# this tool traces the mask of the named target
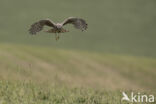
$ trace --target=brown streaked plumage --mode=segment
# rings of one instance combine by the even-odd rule
[[[73,24],[75,28],[79,29],[83,31],[87,29],[87,24],[85,20],[80,18],[70,17],[66,19],[61,23],[55,23],[49,19],[41,20],[32,24],[29,30],[29,33],[33,35],[34,35],[38,32],[40,32],[43,28],[44,26],[48,26],[53,28],[47,31],[44,31],[50,33],[54,33],[56,34],[56,40],[60,39],[59,38],[59,34],[58,36],[56,33],[59,33],[70,32],[66,30],[63,28],[64,25],[69,24]]]

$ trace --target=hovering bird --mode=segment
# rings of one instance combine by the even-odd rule
[[[44,28],[42,27],[47,26],[51,27],[53,28],[44,32],[52,33],[55,33],[55,37],[57,41],[59,38],[59,33],[63,33],[68,32],[70,31],[64,29],[63,26],[67,24],[73,24],[76,29],[79,29],[83,31],[87,29],[87,24],[85,20],[81,18],[70,17],[66,19],[61,23],[55,23],[49,19],[42,20],[38,20],[40,21],[33,23],[35,24],[32,24],[29,30],[29,33],[33,35],[34,35],[38,32],[39,32]]]

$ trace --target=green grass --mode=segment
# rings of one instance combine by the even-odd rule
[[[22,45],[1,44],[0,56],[1,74],[1,79],[12,79],[20,80],[26,79],[43,82],[46,81],[50,81],[58,82],[66,84],[73,84],[70,86],[78,86],[76,85],[84,86],[97,87],[101,88],[116,89],[121,88],[140,89],[156,90],[154,80],[156,75],[155,71],[156,67],[156,60],[151,58],[141,57],[128,56],[124,55],[110,54],[100,54],[82,51],[65,50],[61,49],[53,48]]]
[[[148,93],[153,94],[156,90],[156,86],[155,82],[156,74],[155,70],[156,68],[156,59],[152,58],[142,57],[137,57],[124,55],[103,53],[103,54],[91,52],[83,51],[79,51],[60,49],[56,48],[22,45],[12,44],[0,44],[0,78],[1,82],[0,85],[0,97],[3,104],[11,103],[14,104],[26,103],[35,104],[49,103],[60,104],[108,104],[120,104],[121,94],[122,91],[131,92],[131,91]]]
[[[96,90],[80,88],[74,88],[70,89],[62,86],[52,85],[48,86],[44,85],[40,86],[37,84],[36,84],[29,82],[24,82],[26,83],[21,82],[15,83],[5,82],[1,81],[0,84],[0,95],[1,99],[0,100],[1,104],[10,104],[8,103],[15,104],[44,104],[42,103],[51,104],[102,104],[106,103],[111,104],[117,103],[115,104],[120,104],[120,93],[119,91],[113,92],[100,91]],[[112,96],[113,95],[115,96]]]
[[[51,104],[132,104],[132,103],[124,101],[122,102],[121,100],[122,96],[121,94],[122,92],[118,90],[114,91],[99,90],[82,88],[70,88],[63,86],[43,84],[38,84],[30,82],[17,82],[0,81],[0,103],[3,104],[27,104],[44,104],[42,103]],[[126,91],[127,94],[131,93],[131,91]],[[143,103],[133,103],[136,104],[145,104]],[[150,93],[142,93],[147,95]],[[137,92],[133,92],[136,94],[137,94]],[[151,103],[149,104],[153,104],[155,103]]]

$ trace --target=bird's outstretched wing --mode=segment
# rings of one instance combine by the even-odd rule
[[[44,20],[41,20],[37,22],[36,22],[33,24],[31,26],[29,30],[29,33],[33,35],[34,34],[35,34],[40,31],[42,30],[45,25],[48,26],[52,27],[56,27],[55,23],[52,21],[48,19]]]
[[[75,28],[79,29],[83,31],[87,29],[87,25],[88,25],[84,19],[72,17],[70,17],[66,19],[62,22],[62,25],[71,24],[73,24]]]

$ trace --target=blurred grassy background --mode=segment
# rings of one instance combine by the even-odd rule
[[[77,49],[93,51],[101,52],[116,53],[136,55],[145,56],[156,57],[156,49],[155,45],[156,33],[156,0],[117,0],[119,1],[113,0],[98,0],[94,1],[86,0],[77,0],[79,1],[73,0],[43,0],[45,1],[39,0],[16,0],[12,1],[8,0],[0,0],[0,10],[1,14],[0,19],[0,29],[1,27],[0,36],[0,42],[6,42],[23,44],[40,45],[63,48]],[[89,25],[87,32],[81,32],[75,29],[71,26],[66,26],[66,28],[70,30],[70,32],[62,35],[60,41],[56,42],[53,35],[43,33],[42,31],[38,36],[31,36],[27,33],[29,28],[32,23],[41,19],[49,18],[56,22],[62,22],[66,18],[70,16],[85,18]]]
[[[5,80],[31,80],[35,82],[45,83],[54,83],[68,86],[69,87],[82,87],[100,89],[114,90],[119,89],[146,91],[156,91],[156,86],[155,82],[156,74],[156,59],[140,57],[127,56],[115,54],[101,54],[90,52],[59,49],[51,48],[47,48],[39,46],[38,47],[25,45],[19,45],[1,44],[0,57],[0,64],[1,68],[0,79]]]
[[[84,104],[88,103],[97,104],[107,103],[112,104],[116,103],[120,104],[121,93],[119,90],[131,92],[131,90],[154,93],[156,90],[155,78],[156,79],[156,31],[156,0],[77,0],[0,0],[0,80],[0,103],[5,104],[9,103],[16,104],[26,103],[35,104],[42,104],[46,102],[48,104],[54,103],[55,104],[61,103],[68,104]],[[56,22],[61,22],[66,18],[71,16],[84,18],[89,25],[88,30],[84,32],[74,29],[73,26],[69,25],[65,27],[71,32],[62,34],[60,40],[56,41],[54,35],[41,32],[38,35],[34,36],[29,35],[28,30],[31,24],[41,19],[49,18]],[[47,88],[49,84],[58,85],[51,88]],[[43,89],[37,88],[44,85]],[[85,90],[81,91],[82,86]],[[93,88],[92,90],[88,91],[89,88]],[[28,81],[32,83],[24,83]],[[37,86],[33,84],[37,82]],[[27,93],[28,90],[31,93]],[[125,104],[129,104],[126,101]]]

